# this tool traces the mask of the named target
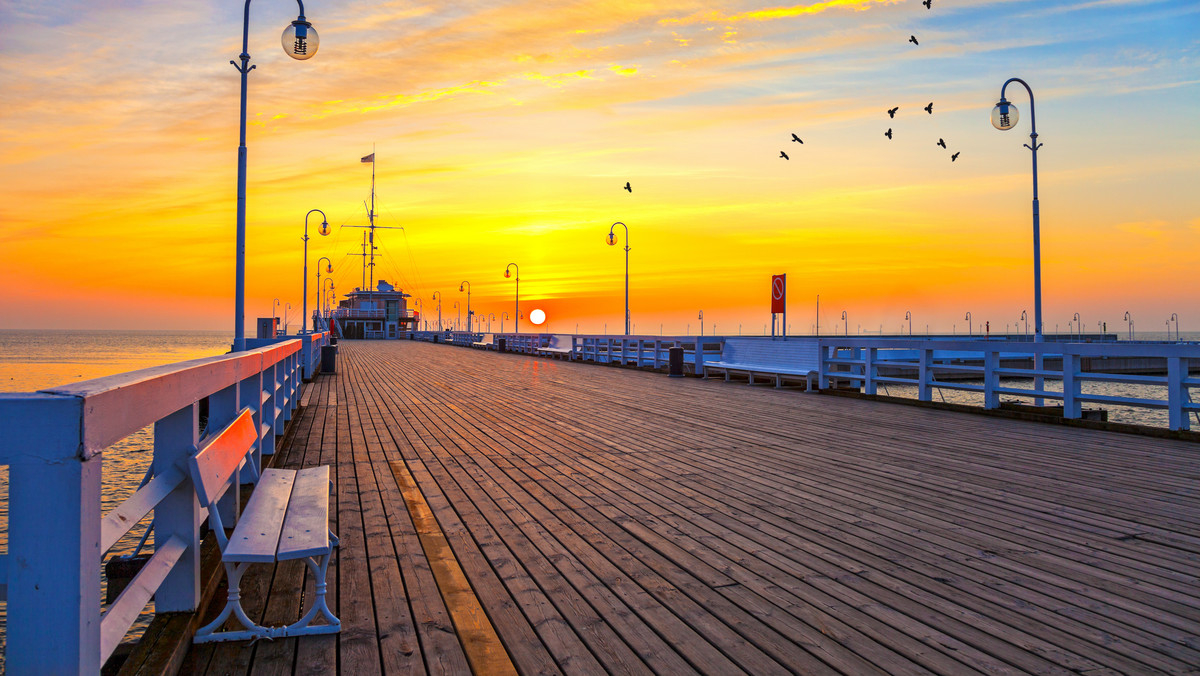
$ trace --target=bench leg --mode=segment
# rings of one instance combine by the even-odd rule
[[[194,643],[246,640],[270,637],[269,629],[253,622],[246,615],[240,603],[240,580],[251,563],[224,563],[228,581],[228,592],[226,606],[215,620],[197,631],[194,638]],[[232,612],[245,629],[238,631],[215,632],[215,630],[224,624]]]
[[[308,557],[304,559],[314,575],[316,595],[311,607],[308,611],[299,621],[282,629],[281,636],[294,636],[338,633],[340,629],[340,621],[329,608],[326,601],[327,584],[326,579],[326,570],[332,553],[328,553],[317,557]],[[328,624],[314,625],[310,624],[319,611],[325,618]]]

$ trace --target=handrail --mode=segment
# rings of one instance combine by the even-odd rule
[[[1190,430],[1190,414],[1200,409],[1191,399],[1190,388],[1200,387],[1200,379],[1189,374],[1200,365],[1200,343],[1131,343],[1127,342],[1073,343],[1042,343],[1001,341],[831,337],[820,339],[820,387],[825,390],[838,381],[848,382],[873,396],[879,383],[896,383],[916,386],[919,400],[931,402],[933,388],[983,392],[985,410],[1000,407],[1000,395],[1031,397],[1039,403],[1044,399],[1061,400],[1065,418],[1082,418],[1082,403],[1089,402],[1167,410],[1170,430]],[[1166,388],[1164,398],[1116,396],[1084,393],[1083,382],[1131,383]],[[1165,366],[1166,375],[1135,375],[1103,372],[1093,359],[1150,359]],[[940,381],[936,375],[952,373],[978,376],[984,384]],[[1001,386],[1000,377],[1033,378],[1033,388]],[[1045,389],[1042,380],[1061,380],[1063,391]],[[1003,365],[1004,361],[1024,363],[1032,362],[1034,367]],[[1085,360],[1089,360],[1089,369],[1084,371]],[[880,368],[889,370],[881,376]]]
[[[30,393],[0,393],[0,463],[9,465],[9,554],[0,559],[0,598],[8,598],[6,662],[11,672],[96,673],[152,596],[159,612],[196,610],[199,599],[199,509],[191,479],[182,470],[182,461],[199,447],[199,400],[209,400],[208,430],[219,429],[249,407],[259,436],[245,480],[257,478],[262,455],[274,452],[275,439],[298,406],[302,378],[316,372],[320,347],[328,342],[327,332],[283,339],[242,352],[164,365]],[[133,495],[102,517],[100,475],[104,449],[149,424],[154,424],[154,453],[150,476]],[[156,552],[116,601],[102,614],[97,573],[106,552],[153,510]],[[232,508],[232,493],[218,509]]]

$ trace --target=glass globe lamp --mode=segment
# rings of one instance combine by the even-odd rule
[[[300,17],[289,25],[283,32],[281,38],[281,43],[285,53],[297,60],[307,60],[316,54],[319,46],[319,36],[311,24]]]
[[[321,236],[327,236],[331,233],[331,228],[327,221],[323,221],[320,226],[318,231]]]
[[[505,278],[509,278],[510,276],[510,271],[506,269],[505,274],[504,273]]]
[[[607,236],[607,244],[611,246],[616,244],[617,240],[616,236],[614,232],[610,231],[610,232]]]
[[[1003,99],[1001,99],[994,108],[991,114],[991,122],[996,129],[1001,130],[1008,130],[1016,126],[1019,119],[1019,113],[1017,107]]]

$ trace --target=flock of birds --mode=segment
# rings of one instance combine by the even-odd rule
[[[900,109],[899,105],[886,110],[889,119],[895,119],[896,114]],[[803,145],[804,141],[795,133],[792,132],[790,141]],[[932,115],[934,104],[931,100],[923,109],[927,114]],[[893,128],[889,127],[884,135],[889,141],[892,140],[894,135]],[[949,150],[943,138],[939,138],[935,144],[945,150]],[[933,0],[924,0],[920,3],[928,10],[932,9],[931,8]],[[910,35],[909,42],[916,46],[919,46],[919,42],[915,35]],[[950,156],[951,162],[955,162],[962,152],[957,151]],[[780,150],[780,158],[787,160],[791,160],[786,151]],[[632,194],[632,189],[630,183],[626,182],[624,189]]]

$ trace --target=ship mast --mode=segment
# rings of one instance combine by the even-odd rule
[[[364,267],[364,280],[367,280],[369,270],[369,285],[364,281],[363,291],[370,292],[374,286],[374,277],[375,253],[378,248],[374,242],[375,229],[404,229],[403,227],[379,226],[375,225],[375,205],[376,201],[375,186],[376,181],[375,156],[375,150],[373,145],[373,152],[361,161],[365,162],[369,161],[372,166],[370,204],[364,203],[368,216],[368,226],[349,226],[353,227],[365,227],[367,231],[364,235],[363,253],[354,255],[362,255]]]

